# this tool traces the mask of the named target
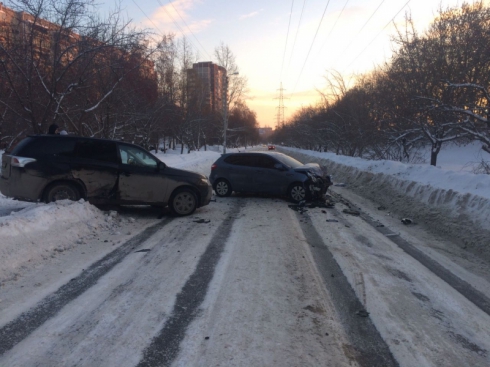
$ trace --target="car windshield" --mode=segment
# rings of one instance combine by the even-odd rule
[[[304,164],[293,158],[286,155],[280,154],[273,156],[277,159],[282,163],[291,168],[297,168],[303,166]]]

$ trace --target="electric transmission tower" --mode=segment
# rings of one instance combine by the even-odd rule
[[[276,121],[276,129],[284,125],[284,108],[285,110],[283,92],[284,90],[282,86],[282,81],[280,84],[280,89],[278,89],[279,93],[279,97],[274,99],[279,99],[279,104],[277,108]]]

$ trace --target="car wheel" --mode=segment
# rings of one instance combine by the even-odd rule
[[[290,186],[288,193],[290,200],[297,203],[306,199],[306,191],[302,183],[295,183]]]
[[[173,214],[179,216],[184,216],[192,214],[196,210],[197,206],[197,197],[195,193],[191,189],[187,188],[179,189],[170,197],[169,206]]]
[[[231,186],[227,180],[223,179],[219,179],[215,182],[214,187],[214,189],[216,193],[217,196],[222,197],[226,197],[231,195],[232,191],[232,190]]]
[[[73,185],[68,183],[59,183],[55,184],[48,189],[46,193],[46,201],[47,203],[56,201],[61,200],[66,200],[66,199],[74,201],[78,201],[80,198],[80,193],[77,188]]]

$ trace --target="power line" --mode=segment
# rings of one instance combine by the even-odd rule
[[[183,36],[185,35],[185,33],[178,23],[175,20],[166,8],[160,1],[161,0],[157,0],[157,1],[161,6],[170,18],[172,21],[178,28]],[[153,24],[154,24],[142,10],[135,2],[135,0],[132,0],[138,7],[152,23]],[[161,30],[157,28],[163,36],[164,32],[161,31]],[[193,46],[195,47],[195,45],[190,41]]]
[[[408,0],[393,17],[381,30],[368,44],[354,59],[348,66],[344,68],[344,70],[350,67],[359,57],[375,40],[394,20],[403,9],[409,4],[411,0]]]
[[[282,75],[285,58],[286,54],[287,46],[288,39],[290,26],[293,9],[294,4],[294,0],[292,0],[292,3],[289,18],[287,33],[286,39],[283,56],[282,64],[281,69],[280,78],[282,81]]]
[[[158,27],[148,16],[143,10],[135,1],[136,0],[132,0],[132,1],[139,9],[143,14],[153,25],[162,35],[163,33]]]
[[[319,53],[321,52],[326,43],[337,24],[346,7],[350,0],[346,0],[342,9],[333,26],[332,27],[320,49]]]
[[[192,31],[183,18],[180,13],[170,0],[168,0],[168,2],[173,8],[176,11],[180,18],[184,23],[187,28],[199,45],[204,52],[209,58],[210,61],[211,59],[211,57],[210,56],[202,45]],[[156,0],[159,2],[160,4],[160,0]]]
[[[289,69],[293,55],[296,42],[300,27],[306,3],[307,0],[304,0],[302,9],[298,25],[292,49],[287,70],[289,70]]]
[[[313,45],[315,41],[322,23],[329,4],[330,2],[330,0],[328,0],[317,29],[314,37],[311,44],[306,58],[300,73],[297,81],[293,90],[293,94],[292,92],[293,95],[295,91],[300,79],[312,49]]]
[[[362,31],[376,13],[384,2],[386,1],[384,0],[381,1],[381,2],[375,10],[361,28],[358,32],[352,39],[351,41],[341,54],[337,57],[336,61],[342,56],[345,54],[345,53],[353,43],[357,37]]]

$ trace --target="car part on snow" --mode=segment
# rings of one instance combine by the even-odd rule
[[[195,220],[192,222],[201,224],[206,223],[210,223],[210,220],[200,219],[196,220]]]
[[[355,210],[349,209],[344,209],[343,211],[344,213],[356,216],[359,216],[360,214],[360,212]]]

